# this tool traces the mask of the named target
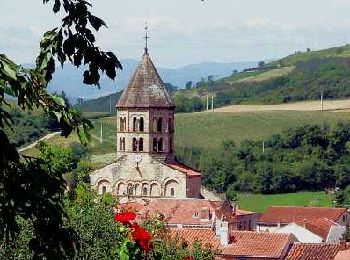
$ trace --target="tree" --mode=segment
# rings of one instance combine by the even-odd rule
[[[5,126],[11,128],[13,121],[11,116],[8,112],[10,105],[5,98],[5,94],[15,99],[19,107],[23,110],[31,110],[35,107],[44,109],[45,113],[56,116],[62,128],[62,136],[67,136],[75,129],[82,143],[87,143],[89,136],[88,131],[92,126],[90,122],[80,117],[76,110],[67,106],[62,98],[49,94],[46,88],[55,70],[56,61],[63,65],[68,61],[77,67],[81,65],[86,66],[83,76],[83,83],[98,86],[101,74],[105,72],[108,77],[112,79],[116,78],[116,70],[123,68],[116,56],[111,52],[101,51],[95,44],[95,38],[93,31],[97,32],[102,26],[106,26],[105,22],[90,12],[91,4],[82,0],[44,0],[43,3],[54,2],[53,13],[63,12],[64,16],[61,23],[57,28],[47,31],[40,42],[40,50],[36,60],[36,67],[32,69],[25,68],[15,63],[4,54],[0,54],[0,144],[1,148],[0,155],[0,237],[2,243],[2,248],[6,248],[17,239],[22,227],[17,220],[29,221],[32,226],[33,237],[28,241],[28,245],[33,254],[33,258],[40,259],[72,259],[78,247],[74,230],[66,226],[63,220],[63,212],[62,203],[65,187],[62,177],[50,175],[45,167],[42,160],[20,156],[14,144],[10,142],[8,136],[4,130]]]
[[[232,72],[232,75],[234,75],[238,74],[238,70],[236,69],[235,68]]]
[[[265,61],[260,61],[258,64],[258,65],[261,69],[265,64]]]
[[[192,81],[188,81],[186,84],[186,90],[190,90],[192,88],[193,84],[193,82]]]

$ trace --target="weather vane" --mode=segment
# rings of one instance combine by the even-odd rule
[[[148,40],[150,37],[148,35],[148,29],[149,27],[147,22],[145,22],[145,28],[144,26],[145,32],[145,38],[144,36],[145,42],[145,53],[148,53]]]

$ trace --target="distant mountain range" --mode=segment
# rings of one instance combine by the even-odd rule
[[[65,91],[69,98],[74,102],[79,97],[86,99],[93,99],[111,94],[121,90],[127,85],[135,70],[138,64],[138,60],[128,59],[122,59],[123,70],[119,72],[115,81],[113,81],[104,76],[100,80],[101,90],[93,86],[87,86],[82,83],[83,68],[76,68],[71,65],[66,64],[62,70],[59,66],[56,70],[54,77],[49,86],[49,90],[52,92],[58,92]],[[196,64],[189,65],[179,68],[172,69],[168,68],[158,68],[158,71],[164,82],[169,83],[180,88],[184,88],[186,82],[191,81],[195,83],[201,80],[201,78],[206,78],[210,75],[214,75],[216,79],[231,75],[233,70],[241,71],[242,70],[249,67],[256,66],[258,62],[237,62],[227,63],[205,62]]]

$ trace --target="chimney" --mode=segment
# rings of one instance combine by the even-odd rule
[[[227,246],[229,243],[229,231],[228,222],[223,222],[221,223],[220,232],[220,245],[225,246]]]
[[[209,216],[210,218],[209,213],[210,213],[209,208],[205,207],[203,208],[201,208],[200,213],[200,219],[203,220],[208,220],[209,222]]]
[[[215,235],[218,237],[220,237],[221,223],[222,222],[218,219],[216,219],[215,224]]]

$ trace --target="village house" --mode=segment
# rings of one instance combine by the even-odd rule
[[[263,213],[259,219],[257,225],[257,231],[262,232],[273,232],[282,227],[294,222],[300,222],[306,220],[313,220],[323,218],[338,224],[342,226],[346,226],[350,224],[350,215],[346,208],[338,208],[316,207],[287,206],[273,206],[268,209],[267,212]]]
[[[261,259],[271,260],[284,259],[287,255],[294,242],[298,241],[292,234],[261,233],[248,231],[230,231],[225,223],[221,223],[223,224],[215,230],[209,229],[196,229],[190,228],[174,229],[171,231],[174,236],[182,239],[190,245],[195,241],[199,241],[210,244],[215,249],[218,251],[216,259],[220,260],[227,259],[252,259],[256,260]]]
[[[131,201],[121,204],[121,208],[129,210],[136,211],[141,217],[147,215],[155,216],[160,215],[166,222],[168,227],[177,228],[214,228],[218,223],[227,222],[230,230],[255,230],[258,216],[255,212],[244,211],[239,209],[226,200],[222,201],[216,201],[205,199],[198,199],[192,198],[182,199],[161,198],[157,199],[136,201]]]
[[[305,220],[288,224],[274,231],[276,233],[290,233],[294,235],[300,242],[309,243],[320,243],[324,242],[331,243],[336,243],[341,241],[342,237],[346,230],[346,226],[343,226],[331,220],[324,218],[316,218],[318,219]]]
[[[337,255],[346,255],[349,246],[345,243],[305,243],[295,242],[293,245],[286,258],[286,260],[314,260],[312,259],[319,260],[317,259],[324,260],[330,260],[337,259]],[[346,258],[347,260],[350,258]]]

